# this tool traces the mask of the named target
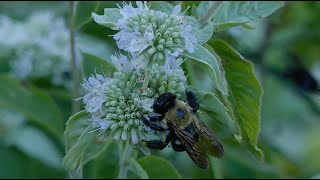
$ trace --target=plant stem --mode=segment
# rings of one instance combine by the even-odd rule
[[[210,164],[210,168],[214,179],[222,179],[223,177],[222,173],[221,172],[221,166],[220,162],[221,163],[219,159],[214,159],[213,157],[209,157]]]
[[[82,171],[83,167],[82,169],[82,165],[79,165],[79,166],[75,171],[69,172],[69,175],[70,179],[83,179],[82,174],[83,174]]]
[[[209,8],[207,13],[199,20],[202,26],[203,26],[207,23],[208,19],[209,21],[210,19],[217,8],[223,1],[217,1],[213,2],[212,6]]]
[[[119,171],[118,178],[121,179],[125,179],[127,178],[128,168],[130,157],[132,149],[132,146],[129,141],[126,141],[125,147],[122,152],[121,155],[121,157],[119,167]]]
[[[72,114],[74,114],[80,111],[80,103],[74,99],[80,98],[79,97],[79,88],[80,80],[77,66],[75,48],[75,37],[74,32],[75,30],[73,26],[75,7],[75,2],[73,1],[69,1],[69,9],[70,7],[69,13],[70,11],[69,20],[69,26],[70,44],[71,56],[72,78],[72,82],[73,86],[72,95],[73,100],[72,103]]]
[[[79,91],[78,93],[79,88],[79,84],[80,82],[79,77],[76,60],[75,51],[75,46],[74,31],[73,25],[75,9],[75,2],[73,1],[69,1],[69,26],[70,46],[71,59],[72,75],[72,81],[73,85],[72,96],[73,101],[72,102],[72,114],[74,114],[80,111],[80,104],[78,101],[74,100],[79,97]],[[82,179],[82,163],[81,163],[78,168],[74,171],[68,173],[70,178],[73,179]]]

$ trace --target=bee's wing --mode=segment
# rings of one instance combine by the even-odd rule
[[[176,134],[180,140],[183,145],[184,145],[186,150],[188,154],[191,158],[200,168],[207,169],[208,167],[208,162],[206,152],[204,152],[198,145],[197,147],[197,143],[192,135],[186,131],[174,126],[173,127],[174,129]]]
[[[206,150],[207,153],[215,157],[220,158],[224,155],[224,150],[222,145],[217,139],[217,138],[213,132],[200,120],[195,116],[194,115],[195,120],[193,122],[196,129],[199,135],[199,141],[197,141],[197,146],[201,147],[201,149]]]

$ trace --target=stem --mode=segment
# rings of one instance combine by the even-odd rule
[[[221,172],[221,165],[219,159],[214,159],[213,157],[209,157],[210,164],[210,168],[214,179],[222,179],[223,177],[222,173]]]
[[[72,95],[73,100],[72,103],[72,114],[74,114],[80,111],[80,105],[79,101],[74,100],[78,98],[79,98],[79,88],[80,80],[78,72],[76,60],[75,45],[75,37],[74,32],[75,30],[73,26],[74,17],[75,9],[75,2],[73,1],[69,1],[70,14],[69,17],[69,24],[70,46],[71,51],[72,75],[72,82],[73,86]]]
[[[199,20],[202,26],[204,26],[207,22],[212,16],[215,11],[223,1],[217,1],[213,2],[212,6],[209,8],[207,13]]]
[[[80,102],[73,100],[79,97],[79,92],[78,92],[80,80],[79,79],[79,75],[78,75],[76,59],[75,54],[75,46],[74,31],[73,25],[75,9],[75,5],[74,1],[69,1],[69,29],[70,43],[71,63],[72,71],[72,81],[73,85],[72,96],[73,101],[72,102],[72,114],[74,114],[80,111]],[[82,179],[82,163],[80,163],[79,167],[74,171],[68,173],[70,179]]]
[[[130,156],[131,155],[132,147],[129,141],[126,141],[125,147],[123,151],[122,151],[119,168],[119,173],[118,178],[121,179],[126,179],[127,177],[128,168]]]
[[[83,167],[82,169],[82,164],[79,165],[79,166],[75,171],[69,172],[69,175],[70,179],[83,179],[82,174],[83,174],[82,171]]]

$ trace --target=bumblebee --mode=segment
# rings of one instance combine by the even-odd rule
[[[199,108],[195,95],[190,91],[186,91],[186,101],[177,100],[177,95],[170,93],[165,93],[161,95],[154,101],[153,106],[154,113],[150,114],[147,118],[143,116],[141,118],[145,125],[156,131],[170,131],[166,136],[165,141],[155,140],[145,141],[148,148],[157,149],[163,150],[170,142],[173,149],[178,152],[186,151],[195,164],[204,169],[208,169],[209,165],[207,157],[207,154],[218,158],[222,158],[224,151],[222,144],[218,140],[214,133],[195,115]]]

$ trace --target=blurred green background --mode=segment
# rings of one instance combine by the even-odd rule
[[[312,89],[314,82],[307,77],[300,80],[304,73],[309,73],[319,84],[320,80],[320,2],[288,2],[284,7],[262,21],[253,25],[254,29],[250,30],[238,27],[214,34],[212,38],[222,39],[227,42],[238,51],[241,55],[255,64],[255,70],[264,90],[261,119],[260,133],[258,145],[264,152],[265,160],[261,161],[254,159],[245,149],[238,145],[226,144],[225,149],[226,156],[222,160],[213,159],[214,169],[206,171],[199,169],[190,159],[186,153],[178,153],[167,147],[162,151],[152,151],[153,155],[162,156],[173,164],[183,178],[211,178],[215,177],[226,178],[320,178],[320,172],[320,113],[320,91]],[[49,21],[49,31],[54,31],[59,35],[60,31],[68,30],[68,2],[0,2],[0,68],[0,178],[67,178],[67,173],[62,167],[61,163],[65,153],[63,134],[64,124],[71,115],[71,108],[70,71],[61,70],[61,76],[66,84],[55,84],[50,75],[21,78],[13,72],[11,63],[17,59],[17,55],[20,51],[13,48],[9,49],[6,43],[13,42],[23,34],[32,31],[25,28],[12,30],[8,27],[17,24],[24,24],[33,13],[49,11],[55,18],[63,20],[65,29],[59,28]],[[85,165],[84,172],[84,178],[114,178],[116,169],[114,165],[118,163],[117,145],[113,144],[98,158]],[[110,44],[114,44],[114,40],[110,36],[115,33],[91,21],[82,27],[77,33],[82,35],[77,40],[78,46],[90,47],[89,43],[109,44],[99,52],[106,51],[115,52]],[[101,2],[96,14],[103,14],[103,8],[112,7],[117,7],[115,2]],[[68,40],[67,32],[62,32],[62,42]],[[19,48],[24,49],[29,48],[29,43],[19,44]],[[59,43],[48,47],[48,55],[56,45],[60,47]],[[84,70],[81,77],[87,77],[91,73]],[[6,24],[3,17],[10,18],[11,24]],[[39,42],[35,38],[29,37],[26,41]],[[48,65],[47,69],[56,69],[54,65]],[[52,58],[61,58],[53,53]],[[42,59],[47,59],[45,55],[38,56]],[[6,36],[7,31],[11,31],[10,36]],[[68,59],[64,63],[70,65]],[[28,67],[23,63],[21,67]],[[129,177],[135,177],[132,173]],[[54,40],[60,41],[58,37]]]

